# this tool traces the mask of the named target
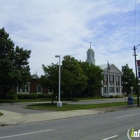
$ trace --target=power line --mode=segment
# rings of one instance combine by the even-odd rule
[[[135,41],[136,35],[135,37],[136,33],[136,25],[137,27],[136,22],[137,24],[136,15],[137,14],[136,11],[137,11],[136,6],[136,0],[135,1],[135,10],[134,19],[135,17],[134,24],[134,44],[135,46]]]

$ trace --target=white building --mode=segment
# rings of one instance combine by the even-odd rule
[[[101,89],[101,93],[100,91],[101,96],[106,96],[106,97],[118,95],[122,95],[122,86],[121,82],[122,83],[121,79],[122,73],[114,64],[110,64],[109,67],[110,65],[110,70],[108,70],[108,65],[109,64],[104,64],[102,65],[98,65],[103,71],[104,77],[104,79],[105,80],[101,81],[103,86]],[[95,54],[94,50],[90,47],[87,52],[87,60],[85,60],[91,64],[94,64],[95,66]]]

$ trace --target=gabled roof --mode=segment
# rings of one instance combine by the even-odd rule
[[[110,64],[110,70],[108,72],[110,73],[114,73],[123,74],[114,64]],[[97,65],[105,72],[107,72],[108,67],[108,65],[107,64],[103,64],[101,65]]]

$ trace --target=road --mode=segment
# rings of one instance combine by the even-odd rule
[[[136,109],[131,109],[123,111],[118,111],[105,113],[101,114],[85,116],[72,118],[63,119],[57,120],[47,121],[32,123],[27,123],[23,124],[15,125],[0,127],[0,140],[128,140],[127,136],[127,132],[129,128],[133,127],[136,131],[140,129],[139,117],[140,119],[140,108],[134,108]],[[133,140],[136,140],[136,138],[133,138]]]

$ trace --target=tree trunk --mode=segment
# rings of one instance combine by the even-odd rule
[[[53,104],[55,97],[55,96],[56,95],[54,91],[52,98],[51,104]]]

